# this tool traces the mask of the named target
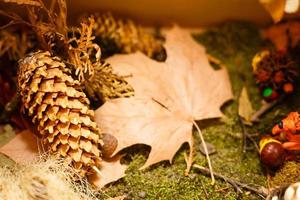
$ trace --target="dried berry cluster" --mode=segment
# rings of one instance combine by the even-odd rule
[[[256,80],[257,84],[258,84],[263,96],[267,100],[275,100],[280,96],[284,94],[288,94],[294,92],[294,82],[296,75],[297,77],[297,72],[295,66],[296,63],[292,60],[291,60],[287,54],[277,51],[273,51],[265,50],[255,55],[252,62],[253,70]]]

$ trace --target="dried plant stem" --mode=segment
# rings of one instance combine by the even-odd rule
[[[264,114],[280,102],[280,100],[277,100],[270,103],[267,103],[261,106],[262,107],[251,116],[251,120],[252,122],[256,122],[259,121],[260,116],[262,116]]]
[[[248,133],[243,120],[240,116],[239,114],[238,116],[239,120],[242,130],[243,135],[242,140],[242,149],[243,153],[246,153],[247,149],[247,137]]]
[[[243,134],[242,132],[243,135],[242,140],[243,138],[242,145],[242,149],[243,153],[246,153],[247,149],[247,139],[249,139],[253,144],[258,152],[259,152],[259,148],[256,142],[249,134],[247,130],[247,127],[246,127],[243,119],[239,116],[239,120],[242,130]]]
[[[190,150],[188,158],[185,154],[185,161],[187,165],[185,172],[185,176],[188,176],[194,160],[193,161],[194,155],[194,139],[192,136],[190,144]]]
[[[250,191],[255,193],[260,196],[264,198],[268,195],[267,193],[259,189],[248,185],[249,184],[242,183],[238,181],[232,180],[234,179],[229,178],[217,173],[213,172],[213,173],[216,178],[221,179],[230,184],[240,193],[242,193],[242,190],[239,188],[243,188]],[[195,164],[192,166],[200,170],[200,172],[206,175],[208,175],[212,172],[210,170],[206,168],[196,164]]]
[[[207,191],[204,184],[203,185],[203,181],[200,179],[201,184],[206,198],[208,200],[209,198]]]
[[[203,144],[204,149],[208,164],[209,170],[211,177],[212,183],[211,181],[212,186],[215,182],[215,179],[213,170],[210,159],[208,151],[205,140],[204,139],[203,135],[199,127],[195,121],[193,121],[193,123],[197,130],[199,134],[201,141]]]
[[[103,175],[99,169],[95,166],[92,167],[92,168],[101,178]]]

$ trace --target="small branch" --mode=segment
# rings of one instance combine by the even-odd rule
[[[235,188],[237,192],[241,192],[243,191],[239,188],[243,188],[250,191],[255,193],[259,195],[264,198],[268,196],[269,195],[265,192],[259,189],[248,185],[244,183],[239,182],[229,178],[217,173],[213,172],[214,176],[219,179],[221,179],[230,184]],[[210,175],[210,170],[204,167],[200,166],[196,164],[193,165],[193,166],[198,169],[200,170],[200,172],[206,175]]]
[[[251,120],[252,122],[256,122],[259,121],[259,118],[272,108],[276,105],[282,100],[280,99],[275,101],[274,101],[270,103],[267,103],[261,106],[262,107],[251,116]]]
[[[254,144],[255,148],[259,154],[259,147],[255,140],[248,134],[245,136]]]
[[[239,115],[238,118],[239,116],[239,121],[242,129],[243,137],[242,145],[243,153],[246,153],[247,147],[247,139],[249,139],[254,145],[257,151],[259,152],[259,148],[256,142],[249,134],[243,120]]]
[[[215,182],[214,174],[210,159],[208,151],[206,144],[206,143],[203,136],[201,131],[199,127],[195,121],[193,121],[193,123],[197,130],[199,134],[201,141],[203,145],[204,149],[208,164],[209,168],[210,176],[211,174],[212,186]]]
[[[204,185],[202,180],[200,179],[201,184],[206,198],[208,200],[209,198],[207,191]]]
[[[269,194],[266,198],[266,200],[272,200],[272,198],[276,196],[280,199],[283,198],[284,194],[286,189],[288,188],[289,184],[285,184],[279,187],[273,188],[269,193]]]
[[[238,116],[239,120],[242,130],[243,135],[242,136],[242,149],[243,153],[246,153],[247,147],[247,136],[248,134],[244,123],[243,120],[239,114]]]
[[[11,20],[13,21],[11,21],[8,23],[0,27],[0,31],[1,31],[9,27],[10,26],[16,25],[17,23],[18,22]]]
[[[5,10],[0,10],[0,15],[2,15],[8,18],[12,19],[12,21],[5,25],[1,27],[1,31],[2,30],[8,26],[19,23],[22,24],[24,24],[31,27],[33,25],[29,23],[23,19],[19,16],[14,13],[3,11]]]

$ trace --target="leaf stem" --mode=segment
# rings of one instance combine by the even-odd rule
[[[199,134],[201,141],[203,144],[204,150],[207,160],[210,173],[212,181],[211,185],[212,183],[212,186],[215,182],[215,179],[213,170],[210,159],[208,152],[207,146],[202,133],[199,127],[195,121],[193,119],[193,124],[196,128]]]
[[[194,139],[192,136],[190,144],[190,150],[188,158],[185,154],[185,161],[187,165],[185,172],[185,174],[183,175],[188,176],[193,163],[194,151]]]

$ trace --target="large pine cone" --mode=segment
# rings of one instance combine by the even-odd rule
[[[44,143],[48,145],[52,153],[56,153],[68,161],[83,174],[100,165],[101,157],[101,151],[102,141],[101,136],[94,119],[94,111],[89,109],[90,103],[85,94],[80,89],[80,85],[79,81],[72,78],[71,69],[63,63],[60,58],[51,56],[49,52],[43,52],[39,51],[31,54],[19,62],[20,71],[18,78],[18,83],[24,108],[30,118],[36,127]]]
[[[107,13],[103,15],[95,15],[95,21],[93,29],[95,37],[95,41],[101,46],[103,56],[105,57],[113,55],[115,53],[132,53],[138,51],[142,52],[149,57],[159,61],[164,61],[166,58],[166,54],[165,50],[162,45],[162,41],[154,37],[154,35],[147,32],[142,27],[138,26],[132,21],[127,19],[128,20],[114,18],[110,13]]]

